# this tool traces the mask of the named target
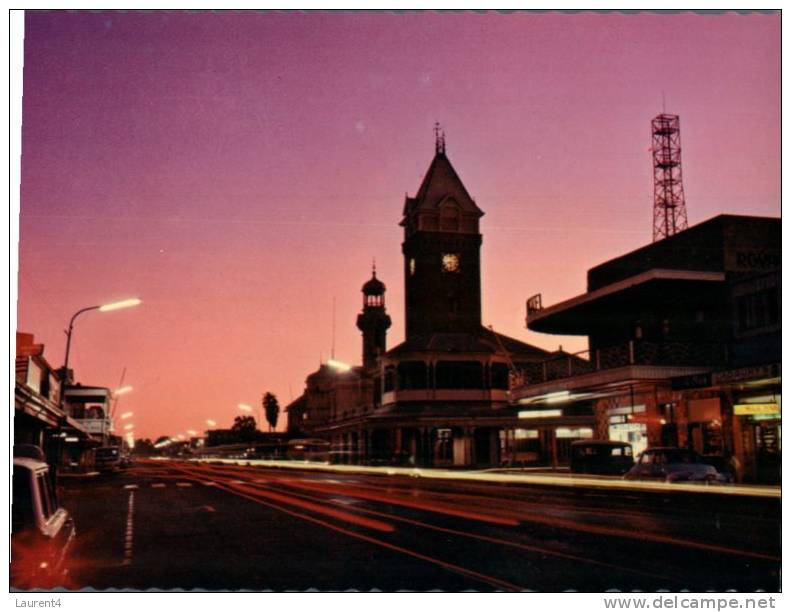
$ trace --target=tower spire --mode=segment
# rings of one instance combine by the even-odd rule
[[[435,122],[434,130],[435,134],[435,149],[437,154],[445,154],[445,135],[444,131],[441,127],[439,122]]]
[[[376,278],[376,265],[375,256],[372,261],[372,274],[373,278]]]

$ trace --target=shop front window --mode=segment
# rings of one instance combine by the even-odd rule
[[[438,462],[451,462],[453,459],[453,438],[451,429],[436,429],[435,458]]]
[[[607,411],[609,424],[608,433],[609,440],[629,443],[632,447],[633,454],[637,455],[648,447],[647,427],[645,422],[636,422],[635,415],[642,416],[645,412],[645,405],[639,405],[637,406],[611,409]]]

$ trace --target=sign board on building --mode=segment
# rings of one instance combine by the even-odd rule
[[[758,250],[754,249],[750,250],[744,250],[735,251],[726,251],[726,269],[736,271],[753,271],[777,269],[781,268],[781,253],[777,250]]]
[[[671,386],[672,390],[679,390],[710,387],[712,384],[712,375],[709,371],[705,373],[696,374],[685,376],[675,377],[671,379]]]
[[[562,409],[541,409],[539,410],[534,410],[518,411],[518,418],[522,419],[531,418],[540,418],[563,417]]]
[[[751,366],[727,371],[717,372],[712,375],[712,383],[716,385],[752,380],[780,377],[780,364],[769,364],[767,365]]]
[[[734,414],[738,416],[753,415],[761,415],[774,414],[779,415],[780,411],[779,405],[776,403],[756,403],[752,404],[734,404]]]

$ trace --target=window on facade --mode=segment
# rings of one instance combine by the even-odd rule
[[[374,406],[381,406],[382,386],[382,381],[381,377],[376,377],[374,380],[373,390],[374,402],[373,400]]]
[[[395,369],[393,366],[389,366],[385,369],[384,382],[384,392],[389,392],[394,391],[395,387]]]
[[[85,418],[92,419],[100,419],[104,418],[104,411],[102,406],[94,405],[90,405],[85,407]]]
[[[509,387],[509,369],[507,364],[499,363],[493,363],[491,366],[491,389],[502,389],[507,390]]]
[[[67,411],[71,417],[77,419],[85,419],[85,409],[83,404],[69,403]]]
[[[771,287],[758,292],[741,296],[737,300],[738,331],[748,331],[773,326],[779,324],[779,295],[777,287]]]
[[[438,429],[436,432],[435,458],[440,461],[451,461],[453,458],[453,438],[451,429]]]
[[[483,367],[481,363],[476,361],[438,361],[436,367],[436,385],[438,389],[483,389]]]
[[[28,363],[27,378],[26,382],[27,386],[37,392],[40,392],[42,376],[42,370],[32,359],[28,358]]]
[[[426,389],[428,386],[426,362],[419,361],[406,361],[398,364],[398,373],[399,389]]]
[[[459,228],[459,212],[455,205],[452,201],[447,204],[443,205],[440,212],[440,229],[443,231],[457,231]]]

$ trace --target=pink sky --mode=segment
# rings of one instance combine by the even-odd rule
[[[150,437],[204,428],[207,417],[229,426],[241,401],[259,407],[262,392],[272,390],[284,405],[301,393],[306,375],[328,357],[332,341],[332,302],[336,300],[336,358],[359,364],[362,340],[354,324],[373,257],[387,289],[391,347],[403,339],[404,321],[400,215],[405,191],[413,196],[433,156],[433,122],[445,126],[449,158],[486,216],[482,219],[483,320],[501,332],[546,348],[584,349],[585,339],[540,335],[524,330],[524,300],[541,291],[547,305],[583,292],[587,268],[651,241],[652,189],[649,123],[663,109],[681,116],[684,181],[690,225],[720,213],[780,215],[780,15],[464,14],[317,13],[52,12],[26,14],[18,330],[34,333],[54,367],[62,364],[67,319],[81,307],[138,295],[144,304],[132,310],[85,314],[77,321],[70,360],[81,383],[116,387],[123,370],[135,391],[120,402],[123,409],[135,411],[135,435]]]

